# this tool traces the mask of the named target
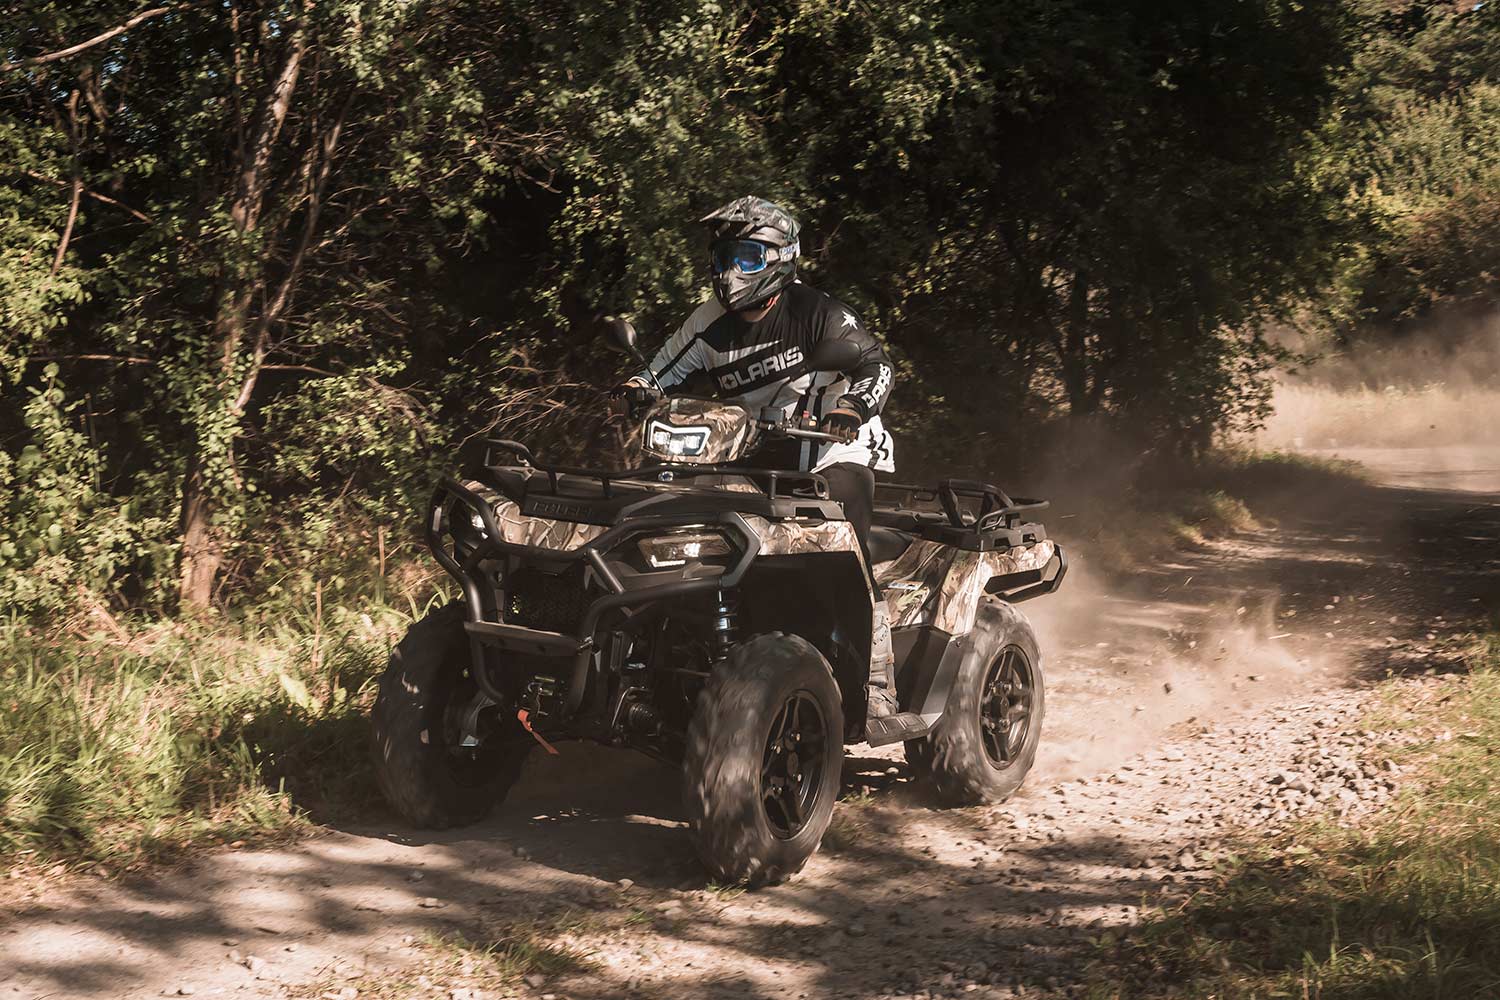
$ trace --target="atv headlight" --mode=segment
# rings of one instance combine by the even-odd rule
[[[677,567],[718,556],[728,556],[734,551],[728,540],[719,533],[679,533],[642,539],[637,544],[642,554],[652,568],[661,569]]]
[[[686,426],[680,427],[654,420],[648,426],[647,440],[650,448],[662,454],[696,457],[702,454],[706,447],[710,433],[710,428],[706,426]]]

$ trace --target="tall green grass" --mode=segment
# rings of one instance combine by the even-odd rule
[[[1106,941],[1088,995],[1098,998],[1320,998],[1324,1000],[1464,1000],[1500,997],[1500,639],[1489,637],[1472,648],[1473,675],[1444,699],[1435,698],[1418,723],[1436,738],[1402,753],[1418,778],[1396,803],[1357,830],[1309,824],[1283,843],[1253,846],[1179,912],[1163,915],[1119,941]]]
[[[7,859],[93,861],[110,868],[155,858],[198,844],[292,833],[306,825],[306,818],[357,815],[376,800],[367,764],[365,720],[375,677],[412,616],[391,608],[360,612],[341,608],[262,620],[117,624],[107,619],[93,634],[78,626],[53,630],[20,619],[0,624],[0,853]]]

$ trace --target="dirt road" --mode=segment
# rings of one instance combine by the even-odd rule
[[[1500,482],[1463,477],[1464,490],[1420,488],[1408,461],[1392,482],[1310,500],[1298,516],[1178,558],[1109,591],[1088,579],[1085,545],[1080,570],[1057,597],[1029,605],[1050,658],[1047,731],[1037,769],[1020,796],[1002,807],[936,812],[909,783],[898,754],[874,755],[855,747],[846,766],[847,791],[825,850],[793,884],[749,895],[706,888],[680,828],[676,773],[643,759],[574,746],[535,767],[498,817],[478,827],[434,837],[395,827],[337,830],[285,850],[224,852],[201,858],[192,868],[135,881],[27,894],[0,927],[0,997],[303,996],[463,997],[475,985],[494,996],[810,997],[1007,996],[1066,990],[1098,929],[1136,920],[1140,906],[1190,886],[1226,834],[1278,826],[1298,811],[1359,812],[1386,797],[1401,779],[1366,752],[1383,737],[1359,728],[1370,679],[1406,672],[1414,705],[1445,667],[1444,640],[1500,608]],[[477,942],[513,940],[524,925],[584,957],[577,972],[561,960],[504,991],[476,982],[461,956],[424,943],[424,934],[458,932]]]

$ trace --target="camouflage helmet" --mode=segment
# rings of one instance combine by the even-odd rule
[[[740,311],[757,309],[796,278],[796,259],[800,252],[798,223],[787,210],[767,200],[754,196],[744,196],[722,206],[700,220],[710,227],[713,284],[716,295],[727,310]],[[747,243],[761,245],[758,256],[753,246],[746,247]],[[735,252],[737,248],[753,251],[747,255]]]

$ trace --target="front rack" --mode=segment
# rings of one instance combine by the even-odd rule
[[[751,467],[665,463],[630,469],[606,470],[554,465],[538,461],[526,445],[507,439],[488,439],[484,465],[488,468],[500,467],[502,463],[495,461],[495,450],[513,455],[525,466],[545,475],[552,495],[558,493],[560,476],[598,480],[606,499],[614,498],[614,484],[628,480],[655,480],[664,482],[710,476],[735,476],[751,480],[763,489],[770,499],[795,498],[825,500],[829,497],[827,480],[820,474],[796,471],[760,469]],[[529,479],[523,482],[523,501],[530,483]]]

